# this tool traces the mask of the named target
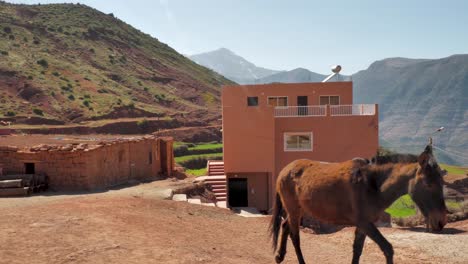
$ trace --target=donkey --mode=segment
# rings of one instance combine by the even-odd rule
[[[378,245],[385,255],[387,263],[393,263],[393,247],[383,236],[374,224],[385,209],[401,196],[408,193],[425,217],[428,228],[436,232],[441,231],[446,223],[446,215],[447,211],[443,194],[443,176],[447,173],[439,167],[432,153],[432,148],[429,144],[422,153],[416,157],[415,162],[407,163],[383,164],[369,164],[362,159],[338,163],[324,163],[302,159],[294,161],[286,166],[279,174],[276,186],[276,196],[270,228],[275,256],[276,263],[281,263],[286,253],[287,237],[291,238],[299,263],[305,263],[300,246],[299,228],[302,216],[305,213],[321,221],[333,224],[356,226],[353,247],[353,254],[352,263],[358,263],[362,252],[365,239],[368,235]]]

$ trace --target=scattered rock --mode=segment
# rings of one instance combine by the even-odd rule
[[[177,201],[181,201],[186,202],[187,200],[187,195],[185,194],[175,194],[174,196],[173,194],[172,200]]]

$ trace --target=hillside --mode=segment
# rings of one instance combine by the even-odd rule
[[[257,66],[231,51],[224,48],[213,51],[194,55],[189,58],[199,64],[211,69],[236,82],[241,84],[254,83],[256,80],[280,72],[260,67]]]
[[[449,151],[458,153],[462,156],[468,156],[466,149],[468,149],[468,55],[456,55],[445,58],[432,60],[417,60],[398,58],[391,58],[375,62],[367,70],[361,71],[353,75],[355,101],[362,103],[378,103],[380,112],[380,136],[382,145],[402,151],[420,151],[421,146],[427,142],[428,136],[440,126],[445,126],[445,130],[434,137],[434,144]],[[449,155],[442,151],[438,151],[439,158],[449,163],[468,164],[468,159]]]
[[[149,116],[171,116],[175,114],[199,112],[205,117],[212,116],[219,116],[220,94],[220,85],[233,83],[222,76],[193,62],[167,45],[116,18],[111,14],[105,14],[84,5],[75,4],[27,5],[16,5],[0,2],[0,119],[11,119],[18,122],[62,124],[90,120],[126,117]]]

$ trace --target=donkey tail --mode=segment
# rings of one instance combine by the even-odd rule
[[[281,199],[279,194],[277,192],[275,202],[273,208],[272,216],[269,228],[271,239],[272,237],[272,245],[275,252],[277,248],[278,238],[279,234],[283,215],[284,211]]]

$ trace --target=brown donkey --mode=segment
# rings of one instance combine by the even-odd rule
[[[277,250],[275,257],[276,263],[281,263],[286,253],[287,235],[291,237],[299,263],[305,263],[300,246],[299,228],[302,216],[306,214],[324,222],[340,225],[349,225],[356,226],[354,242],[352,263],[358,263],[363,247],[367,235],[378,245],[385,255],[387,263],[393,263],[393,247],[383,236],[376,227],[374,223],[385,209],[401,196],[408,193],[425,216],[428,228],[434,231],[440,231],[446,223],[446,208],[443,193],[443,181],[442,177],[446,172],[439,167],[432,153],[432,146],[427,146],[423,153],[412,163],[378,164],[368,164],[362,159],[339,163],[324,163],[307,160],[297,160],[289,164],[281,171],[277,180],[276,189],[277,193],[270,228],[275,251]]]

